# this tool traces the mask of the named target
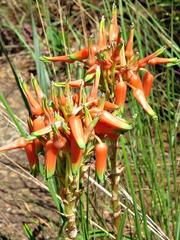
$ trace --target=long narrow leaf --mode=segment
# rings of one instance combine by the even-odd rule
[[[30,108],[27,100],[25,96],[19,83],[19,78],[15,68],[9,57],[7,52],[5,48],[2,40],[0,36],[0,52],[1,50],[4,54],[10,66],[16,81],[18,87],[20,92],[25,105],[27,110],[28,110],[29,114],[30,112]]]
[[[32,2],[33,1],[29,0],[29,6],[31,18],[32,29],[33,37],[34,47],[35,55],[35,59],[36,67],[38,78],[41,88],[46,95],[47,95],[48,92],[49,80],[48,74],[44,64],[39,60],[39,59],[41,55],[39,39],[36,26],[32,9]]]

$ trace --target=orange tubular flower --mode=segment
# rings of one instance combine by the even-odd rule
[[[59,107],[58,95],[56,87],[52,84],[51,87],[51,99],[53,103],[54,110],[57,111],[58,111]]]
[[[146,98],[150,96],[150,94],[154,78],[154,76],[148,71],[147,71],[144,76],[143,79],[143,88],[144,94]]]
[[[165,47],[163,47],[161,48],[155,52],[147,56],[142,59],[141,58],[138,62],[138,67],[141,68],[139,67],[144,67],[148,62],[162,53],[165,49]]]
[[[37,117],[37,118],[33,120],[33,124],[32,129],[33,131],[37,131],[44,128],[45,127],[44,118],[41,116]],[[35,148],[37,153],[41,151],[43,147],[43,146],[39,139],[35,139],[34,141],[35,145]]]
[[[81,50],[76,52],[76,53],[71,54],[68,56],[70,60],[75,61],[77,60],[80,61],[84,59],[87,59],[89,55],[89,51],[88,48],[85,48]]]
[[[135,88],[137,88],[143,90],[142,84],[139,74],[132,71],[128,71],[127,75],[128,79],[128,81],[132,87],[133,86]]]
[[[98,49],[101,50],[105,49],[107,46],[107,40],[106,33],[105,24],[105,20],[104,16],[103,16],[100,23],[99,34],[99,36]]]
[[[129,37],[128,42],[126,46],[126,48],[125,55],[128,60],[130,60],[133,56],[134,55],[133,46],[134,32],[134,24],[131,28]]]
[[[93,46],[92,42],[92,38],[90,37],[88,42],[89,56],[88,62],[89,66],[91,66],[93,68],[96,61],[96,60],[95,56],[97,51],[97,47],[95,46]],[[91,71],[88,72],[91,73]]]
[[[59,149],[55,147],[53,140],[48,140],[45,145],[45,165],[47,173],[47,178],[49,178],[54,175],[55,169],[56,167],[57,157],[59,150]]]
[[[33,131],[37,131],[45,127],[44,121],[44,117],[41,116],[37,117],[37,118],[33,120]]]
[[[53,132],[54,136],[53,137],[53,141],[54,145],[57,149],[61,149],[64,148],[67,142],[66,138],[62,135],[60,131],[56,131],[58,132]]]
[[[85,147],[84,133],[83,128],[82,122],[79,116],[71,116],[69,119],[69,124],[72,134],[74,137],[78,146],[80,147],[78,148],[84,149]]]
[[[22,137],[9,144],[2,147],[0,147],[0,152],[4,152],[4,151],[16,149],[20,148],[24,148],[26,153],[29,164],[31,169],[35,169],[36,165],[37,167],[38,161],[38,157],[36,153],[35,144],[34,142],[31,142]]]
[[[32,83],[38,100],[39,105],[40,104],[41,105],[42,104],[42,100],[44,97],[45,96],[38,83],[36,79],[33,77],[32,79]]]
[[[39,59],[42,61],[47,62],[51,61],[49,62],[60,62],[73,63],[74,61],[69,59],[68,55],[62,55],[64,56],[59,56],[51,57],[43,56]]]
[[[115,134],[115,128],[113,128],[111,127],[110,129],[109,125],[101,122],[98,122],[95,127],[94,130],[95,128],[95,133],[98,135],[103,136],[107,135],[108,136],[111,134]],[[117,130],[116,128],[116,132],[117,134]]]
[[[4,146],[0,147],[0,152],[4,152],[4,151],[16,149],[21,148],[25,148],[28,143],[28,142],[24,137],[20,137],[20,138],[11,143]]]
[[[42,105],[43,110],[44,114],[45,118],[44,116],[44,120],[45,126],[46,126],[50,124],[54,123],[55,120],[53,108],[52,107],[48,105],[48,102],[46,98],[43,98]]]
[[[69,82],[69,86],[73,88],[80,88],[83,83],[84,85],[84,83],[83,79],[80,79],[72,81]]]
[[[84,59],[88,58],[89,54],[88,48],[83,48],[83,49],[74,53],[67,55],[53,57],[49,57],[45,56],[41,57],[40,60],[45,61],[59,62],[63,62],[72,63],[76,61],[82,61]]]
[[[97,97],[98,93],[98,89],[100,77],[101,73],[100,68],[98,65],[96,68],[96,75],[94,83],[92,87],[92,89],[90,95],[88,99],[89,101],[92,100],[96,99],[98,96]]]
[[[115,4],[113,4],[112,13],[112,18],[110,27],[109,32],[109,41],[110,43],[117,42],[118,40],[119,33],[119,29],[117,21],[117,9]]]
[[[177,61],[177,58],[160,58],[156,57],[148,61],[148,64],[152,65],[161,64],[165,64],[172,63]]]
[[[35,143],[33,142],[28,143],[25,147],[25,150],[26,154],[29,164],[29,165],[32,171],[33,170],[37,167],[39,161],[38,159],[38,155],[36,154],[36,150]]]
[[[124,81],[119,81],[121,82],[116,83],[115,90],[115,104],[119,105],[120,106],[124,106],[124,105],[126,98],[127,85],[126,84]]]
[[[121,66],[125,67],[127,63],[126,61],[125,52],[124,46],[124,42],[123,41],[120,49],[119,57],[119,61]]]
[[[102,70],[107,70],[111,68],[112,67],[112,63],[110,59],[106,59],[102,61],[97,60],[98,65],[100,66]]]
[[[115,102],[115,104],[108,101],[105,101],[104,106],[104,110],[111,111],[112,111],[118,108],[118,106]]]
[[[118,117],[113,116],[112,114],[107,111],[103,110],[101,115],[100,116],[100,120],[99,120],[100,122],[105,124],[111,128],[114,129],[128,130],[132,129],[132,126],[127,123],[128,122],[123,119]]]
[[[33,96],[29,90],[27,85],[26,84],[23,80],[20,80],[20,84],[23,91],[28,101],[32,115],[38,116],[43,114],[43,111],[39,103],[35,100]]]
[[[63,95],[62,94],[59,98],[60,103],[62,106],[66,106],[67,102],[67,98]]]
[[[153,110],[148,103],[142,90],[140,89],[133,89],[133,95],[138,102],[143,108],[147,113],[155,119],[157,118],[156,114]]]
[[[79,93],[74,93],[72,99],[73,97],[73,100],[74,104],[78,105],[79,103],[79,96],[80,98]]]
[[[111,57],[112,61],[116,62],[117,64],[118,62],[120,58],[119,59],[119,54],[121,46],[121,44],[119,43],[114,50]],[[122,40],[119,41],[122,42]]]
[[[79,147],[77,144],[75,139],[73,135],[70,138],[70,145],[71,155],[72,171],[73,174],[77,174],[78,171],[81,165],[83,158],[83,150],[80,148]]]
[[[104,173],[106,169],[107,162],[108,148],[107,144],[101,142],[101,143],[96,144],[95,149],[95,155],[96,159],[95,166],[96,174],[98,178],[102,183],[104,178]]]

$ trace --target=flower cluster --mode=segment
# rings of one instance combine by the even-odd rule
[[[133,51],[134,30],[134,26],[131,27],[128,41],[125,43],[120,34],[117,19],[117,9],[113,4],[111,25],[105,28],[105,20],[103,16],[99,26],[98,39],[89,38],[88,46],[74,53],[62,56],[52,57],[42,56],[41,60],[45,62],[65,62],[70,64],[79,61],[85,70],[85,74],[81,79],[61,81],[52,83],[48,96],[44,94],[36,79],[32,76],[32,83],[35,94],[32,94],[28,86],[23,79],[19,79],[19,84],[29,107],[29,111],[28,124],[29,132],[26,137],[21,137],[10,144],[0,147],[0,152],[12,149],[20,148],[24,148],[27,156],[31,171],[35,174],[38,170],[46,179],[53,178],[53,182],[56,182],[56,193],[60,195],[63,205],[62,213],[67,219],[66,231],[69,239],[75,239],[78,231],[76,225],[76,204],[77,200],[80,195],[79,182],[86,168],[86,164],[92,154],[95,153],[95,168],[96,174],[100,181],[103,181],[106,168],[106,163],[108,155],[108,147],[114,147],[120,134],[132,129],[132,125],[128,121],[123,118],[127,89],[131,89],[134,97],[142,108],[153,118],[157,118],[155,113],[148,103],[147,99],[150,94],[154,77],[146,67],[149,65],[164,64],[178,61],[174,58],[167,59],[157,57],[166,49],[163,47],[140,60],[138,53]],[[112,204],[113,208],[115,232],[119,229],[120,209],[119,203],[117,203],[118,195],[118,172],[116,168],[116,159],[111,158],[112,182]],[[40,155],[44,156],[41,163]]]
[[[77,52],[68,55],[53,57],[41,57],[42,61],[63,62],[72,63],[76,61],[83,62],[86,73],[84,78],[72,81],[68,80],[64,82],[56,82],[52,84],[50,97],[48,99],[42,91],[37,81],[33,77],[32,81],[36,95],[35,99],[24,81],[20,79],[20,85],[28,102],[31,111],[28,121],[30,139],[21,138],[10,145],[6,146],[0,148],[0,152],[5,150],[17,148],[25,148],[31,169],[35,169],[38,165],[38,157],[39,153],[44,153],[45,159],[44,163],[48,179],[55,174],[57,159],[66,159],[69,155],[71,170],[73,174],[77,173],[85,158],[89,156],[93,149],[95,150],[96,162],[96,173],[101,181],[106,167],[107,149],[107,145],[101,141],[106,137],[113,140],[117,138],[120,133],[131,129],[132,127],[126,120],[120,117],[123,110],[126,97],[127,87],[132,89],[134,97],[147,113],[156,119],[156,115],[148,103],[147,98],[150,94],[154,76],[145,68],[147,64],[152,65],[177,61],[175,59],[157,58],[164,51],[164,47],[149,55],[141,59],[133,50],[134,26],[131,27],[128,41],[125,45],[120,33],[117,21],[117,13],[116,6],[113,5],[111,25],[107,31],[104,16],[100,23],[97,43],[94,44],[90,37],[88,46]],[[140,75],[140,71],[144,71],[143,81],[141,81]]]
[[[128,85],[132,90],[133,96],[146,112],[154,118],[156,118],[156,114],[149,105],[146,99],[150,94],[154,78],[154,77],[146,67],[148,65],[164,64],[176,62],[177,58],[160,58],[157,56],[164,52],[165,48],[164,46],[155,52],[139,60],[139,54],[133,50],[134,30],[134,25],[131,26],[129,37],[126,46],[120,34],[120,31],[117,20],[117,10],[114,3],[112,11],[112,18],[111,23],[108,29],[105,26],[105,20],[103,16],[99,26],[98,40],[96,44],[93,44],[92,38],[89,39],[89,43],[87,47],[82,49],[77,52],[68,55],[52,57],[42,56],[41,60],[45,62],[51,61],[52,62],[63,62],[72,63],[76,61],[83,62],[86,70],[86,75],[84,79],[84,84],[93,83],[96,73],[97,66],[100,68],[101,75],[99,87],[100,93],[104,92],[106,96],[111,102],[123,107],[125,99],[127,87]],[[143,74],[143,81],[139,76]]]
[[[100,78],[100,69],[97,65],[95,78],[93,86],[88,86],[88,92],[82,80],[63,83],[54,83],[51,87],[51,94],[49,99],[44,95],[36,79],[32,77],[32,82],[36,95],[35,99],[27,85],[24,81],[20,79],[20,85],[28,102],[30,109],[30,115],[28,119],[29,132],[30,137],[26,139],[22,137],[9,145],[0,148],[0,152],[10,149],[21,148],[25,148],[25,149],[30,166],[33,171],[38,167],[38,154],[44,152],[45,158],[44,162],[48,178],[55,174],[57,159],[65,159],[69,155],[71,162],[71,169],[73,174],[77,173],[82,163],[84,158],[90,154],[90,149],[93,148],[95,141],[98,141],[95,148],[96,162],[96,172],[98,177],[102,180],[106,165],[107,151],[107,145],[101,141],[101,138],[106,137],[113,139],[116,139],[120,133],[131,129],[132,127],[127,121],[122,118],[114,116],[112,112],[118,109],[118,105],[105,100],[104,96],[98,97],[98,85]]]

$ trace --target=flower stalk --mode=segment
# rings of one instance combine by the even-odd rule
[[[118,156],[119,142],[118,138],[117,138],[112,147],[112,154],[110,160],[111,158],[111,182],[112,196],[112,200],[111,198],[112,205],[114,225],[114,229],[115,235],[117,240],[117,235],[121,218],[121,208],[119,199],[120,199],[119,189],[120,181],[120,174],[118,164]]]

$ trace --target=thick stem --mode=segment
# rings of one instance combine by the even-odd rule
[[[65,214],[67,218],[67,228],[66,226],[67,239],[72,240],[76,239],[77,234],[76,217],[75,213],[76,209],[76,202],[78,194],[77,185],[78,177],[76,176],[74,176],[72,181],[72,179],[70,180],[69,178],[69,186],[68,188],[64,188],[64,198]]]
[[[66,230],[67,238],[64,239],[69,240],[75,240],[77,236],[77,232],[76,219],[76,205],[77,199],[79,196],[79,188],[78,190],[79,182],[79,176],[78,174],[73,176],[71,171],[70,160],[69,156],[66,156],[66,162],[65,181],[65,185],[62,191],[61,196],[63,200],[64,206],[65,214],[67,218],[67,223]]]
[[[113,211],[114,225],[114,229],[116,236],[118,231],[120,220],[120,212],[121,210],[119,198],[120,198],[119,189],[120,176],[118,175],[120,174],[119,169],[117,165],[118,151],[118,138],[117,140],[112,146],[112,151],[113,149],[111,160],[111,166],[112,174],[111,178],[112,192],[112,205]]]
[[[75,197],[73,192],[69,192],[67,195],[67,204],[65,208],[66,213],[67,217],[67,221],[68,221],[66,230],[68,238],[69,239],[76,239],[77,233],[76,221],[75,210],[76,197]]]

